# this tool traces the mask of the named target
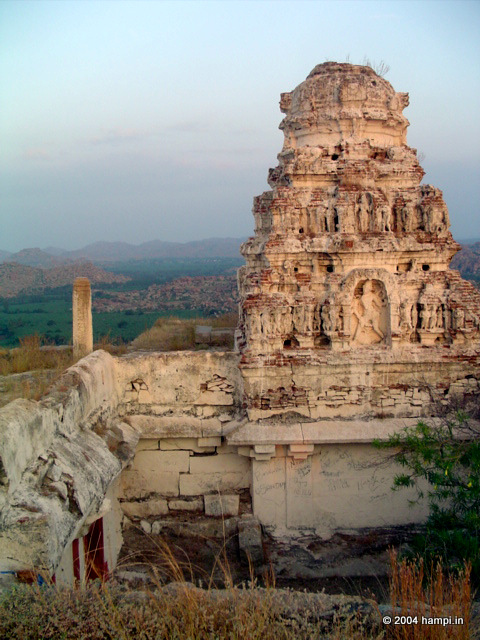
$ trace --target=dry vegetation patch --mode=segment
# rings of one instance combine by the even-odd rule
[[[20,342],[20,347],[9,350],[0,350],[0,375],[7,375],[42,369],[53,369],[66,368],[72,364],[72,348],[60,349],[48,344],[42,347],[42,338],[37,334],[18,339]]]
[[[9,350],[0,350],[0,407],[17,398],[22,398],[38,400],[47,390],[51,383],[68,367],[74,363],[71,348],[60,349],[50,345],[42,346],[41,336],[34,334],[20,339],[20,347]]]
[[[65,589],[54,587],[30,587],[22,585],[4,596],[0,603],[0,635],[5,639],[126,639],[141,638],[145,640],[170,639],[307,640],[316,639],[381,640],[381,632],[345,610],[335,613],[329,609],[334,619],[328,620],[322,619],[322,611],[308,608],[295,609],[295,592],[279,594],[275,589],[258,589],[254,586],[237,589],[230,587],[223,591],[199,589],[188,583],[175,583],[153,590],[131,590],[121,585],[95,583],[81,589]]]
[[[230,313],[215,317],[183,319],[175,317],[162,317],[157,320],[153,327],[140,334],[131,344],[134,349],[156,350],[163,351],[192,350],[196,348],[195,339],[195,329],[196,325],[209,326],[213,328],[235,328],[238,321],[238,317],[237,313]],[[228,349],[233,348],[233,336],[225,336],[215,345]]]
[[[271,574],[265,588],[259,588],[253,575],[238,586],[234,585],[228,565],[220,553],[218,560],[224,571],[224,588],[200,588],[185,580],[184,568],[166,544],[160,544],[163,566],[157,570],[152,566],[153,581],[139,589],[133,589],[113,579],[108,583],[92,582],[74,589],[48,584],[40,586],[18,585],[0,595],[0,637],[7,639],[134,639],[153,640],[192,639],[333,640],[405,640],[452,639],[465,640],[475,637],[475,625],[470,621],[471,599],[468,567],[458,575],[446,575],[440,565],[425,573],[422,566],[398,560],[395,554],[391,555],[390,605],[376,605],[375,601],[354,597],[303,592],[275,588],[274,578]],[[386,615],[395,616],[463,616],[464,625],[420,624],[383,624]]]

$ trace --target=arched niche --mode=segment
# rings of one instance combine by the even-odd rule
[[[387,342],[389,335],[389,310],[388,299],[385,286],[380,280],[370,279],[366,279],[358,282],[354,290],[351,305],[351,344],[360,346],[364,345],[383,344]]]
[[[344,330],[345,336],[352,345],[373,344],[391,344],[391,336],[398,323],[398,314],[399,302],[398,284],[394,275],[383,269],[374,268],[372,269],[354,269],[348,274],[340,285],[339,290],[334,297],[334,303],[343,308],[344,322]],[[374,330],[370,339],[360,337],[357,330],[358,318],[364,308],[356,302],[363,297],[363,287],[366,282],[372,282],[375,304],[380,307],[379,311],[380,317],[379,326],[385,338],[381,338]],[[362,331],[361,334],[368,334],[372,332]],[[367,285],[367,294],[371,286]],[[371,321],[366,318],[364,322]],[[378,341],[374,336],[378,336]],[[356,314],[352,313],[355,309]]]

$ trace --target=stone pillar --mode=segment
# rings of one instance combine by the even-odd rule
[[[72,303],[73,311],[73,355],[76,359],[81,358],[93,351],[93,336],[90,283],[87,277],[79,277],[75,279],[73,290],[73,299]]]

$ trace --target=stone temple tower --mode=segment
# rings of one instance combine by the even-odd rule
[[[370,67],[329,62],[316,66],[304,82],[291,92],[281,94],[280,109],[286,115],[280,126],[286,136],[277,167],[269,171],[270,190],[254,199],[255,233],[241,248],[247,264],[238,274],[241,300],[240,343],[246,402],[250,418],[257,419],[287,412],[315,419],[326,415],[385,414],[385,405],[375,403],[378,366],[391,384],[408,386],[412,381],[412,362],[417,364],[415,380],[446,390],[453,369],[479,363],[480,295],[448,265],[459,247],[450,234],[448,211],[440,190],[421,181],[424,174],[415,150],[406,145],[408,121],[402,113],[409,101],[407,93],[399,93]],[[390,407],[388,415],[411,415],[408,401]],[[353,406],[345,410],[345,400],[353,388]]]

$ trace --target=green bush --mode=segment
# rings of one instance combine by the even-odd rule
[[[435,419],[429,424],[421,421],[414,427],[395,434],[386,442],[375,442],[379,448],[395,448],[394,458],[405,470],[395,477],[393,489],[415,486],[417,491],[417,500],[428,498],[429,513],[423,533],[413,541],[414,550],[428,561],[438,559],[449,569],[460,570],[467,561],[471,562],[473,580],[480,584],[480,429],[477,422],[461,411],[456,411],[453,416]]]

